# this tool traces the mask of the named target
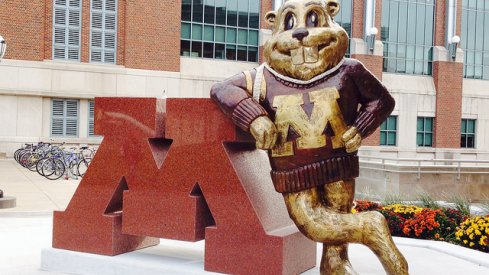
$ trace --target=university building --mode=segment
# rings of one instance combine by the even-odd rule
[[[263,60],[262,47],[271,33],[263,19],[266,12],[273,9],[283,1],[261,0],[187,0],[178,1],[156,0],[60,0],[24,1],[4,0],[0,12],[0,33],[6,40],[7,52],[0,64],[0,153],[9,156],[24,143],[42,141],[97,144],[102,140],[93,133],[94,97],[208,97],[210,88],[217,81],[257,66]],[[489,1],[483,0],[341,0],[341,12],[334,18],[350,35],[349,57],[359,59],[386,85],[396,100],[395,110],[378,131],[365,142],[360,155],[400,159],[448,159],[489,160],[489,37]]]

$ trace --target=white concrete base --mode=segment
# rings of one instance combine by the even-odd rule
[[[133,252],[111,257],[51,248],[43,249],[41,256],[41,269],[52,272],[57,272],[75,274],[112,275],[126,275],[139,274],[150,275],[173,274],[177,275],[198,274],[219,274],[204,271],[204,241],[194,243],[166,240],[162,240],[160,245]]]
[[[112,257],[48,248],[42,250],[41,267],[44,271],[75,274],[120,275],[145,274],[143,275],[170,274],[180,275],[189,274],[218,274],[204,271],[204,241],[193,243],[166,240],[162,239],[160,245],[134,252]],[[450,275],[469,274],[473,275],[482,274],[489,274],[489,254],[476,251],[443,242],[427,241],[402,238],[394,238],[397,245],[409,263],[409,270],[411,275],[441,274]],[[349,251],[349,255],[352,265],[359,274],[366,275],[374,275],[385,274],[381,264],[373,253],[366,246],[351,244]],[[304,273],[304,275],[319,275],[319,266]],[[322,245],[318,245],[318,266],[320,259]]]
[[[16,199],[15,197],[5,196],[2,198],[0,198],[0,209],[14,208],[16,205]]]

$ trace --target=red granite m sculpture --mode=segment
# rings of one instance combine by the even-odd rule
[[[316,245],[307,239],[294,227],[280,198],[274,191],[268,174],[269,166],[267,158],[250,143],[250,137],[234,126],[210,99],[175,99],[159,100],[152,98],[95,98],[95,134],[104,136],[104,140],[66,210],[54,212],[53,237],[53,247],[63,249],[107,255],[115,255],[158,244],[160,238],[188,241],[197,241],[205,239],[205,270],[233,274],[297,274],[313,267],[316,262]]]

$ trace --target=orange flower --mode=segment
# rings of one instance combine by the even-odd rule
[[[402,230],[405,235],[409,235],[410,230],[411,231],[408,227],[404,227],[403,230]]]

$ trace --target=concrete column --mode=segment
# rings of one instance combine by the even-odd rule
[[[88,138],[88,123],[89,111],[88,100],[82,99],[84,100],[80,100],[79,104],[80,108],[79,119],[79,130],[78,137],[84,139],[84,138]]]

